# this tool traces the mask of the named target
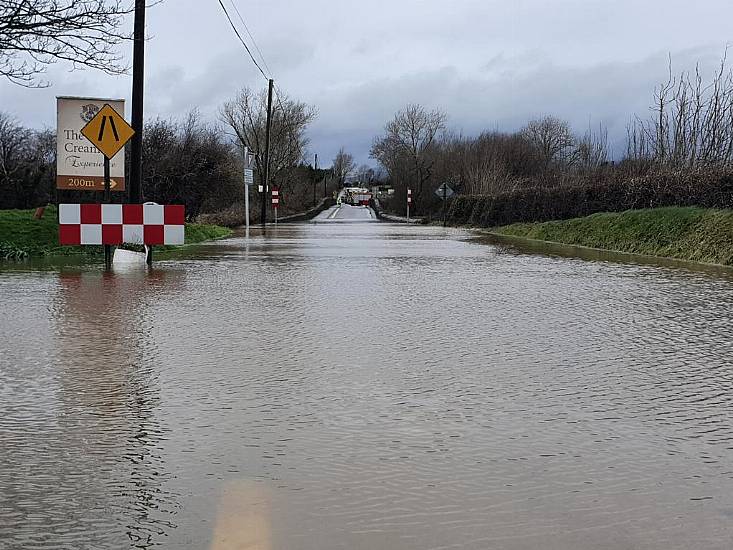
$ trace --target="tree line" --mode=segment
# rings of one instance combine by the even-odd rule
[[[570,188],[590,190],[610,185],[622,188],[626,185],[636,186],[641,177],[660,193],[677,194],[679,204],[697,201],[721,203],[712,199],[692,198],[685,188],[703,179],[723,181],[733,162],[733,75],[724,57],[717,72],[706,82],[699,70],[673,75],[670,64],[669,78],[654,89],[650,114],[643,118],[634,114],[627,127],[627,147],[620,159],[611,159],[607,130],[601,125],[581,133],[574,132],[568,122],[554,116],[544,116],[528,122],[523,128],[513,132],[486,131],[474,136],[466,136],[449,129],[445,112],[411,104],[400,110],[384,127],[384,132],[373,141],[371,155],[386,172],[396,191],[391,209],[400,212],[405,210],[407,187],[413,191],[413,212],[429,214],[439,208],[440,200],[432,193],[442,182],[448,182],[466,196],[504,196],[510,204],[512,193],[520,204],[532,195],[532,190],[540,190],[544,202],[567,200],[567,194],[551,191]],[[709,193],[715,188],[704,184]],[[547,211],[558,210],[549,204]]]
[[[235,98],[221,105],[219,123],[205,122],[195,110],[182,119],[152,119],[146,122],[143,134],[143,200],[164,203],[184,204],[191,220],[204,213],[230,211],[229,224],[240,223],[244,218],[243,150],[246,145],[253,155],[256,184],[263,185],[266,112],[266,95],[245,87]],[[0,111],[0,208],[30,208],[58,200],[91,202],[99,200],[99,194],[81,191],[56,191],[55,186],[56,135],[51,129],[36,130],[25,127],[8,113]],[[328,170],[316,170],[306,162],[308,126],[316,116],[315,108],[281,94],[272,115],[270,158],[270,186],[279,188],[283,194],[282,212],[299,212],[311,206],[326,194],[331,195],[339,180]],[[255,185],[254,191],[250,191],[252,202],[252,219],[258,220],[260,196]],[[113,200],[121,200],[125,195],[113,193]]]

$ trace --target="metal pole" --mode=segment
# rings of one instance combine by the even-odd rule
[[[142,202],[142,148],[143,126],[144,78],[145,23],[145,0],[135,0],[133,63],[132,110],[131,125],[135,132],[132,138],[131,145],[130,183],[129,190],[129,202],[134,204]]]
[[[111,199],[110,165],[110,161],[105,155],[103,164],[104,168],[104,204],[109,204]],[[112,263],[112,253],[111,246],[107,244],[104,245],[105,267],[106,270],[110,270]]]
[[[447,223],[447,216],[446,218],[447,211],[446,207],[447,197],[447,186],[444,182],[443,187],[443,227],[446,227]]]
[[[249,151],[247,146],[245,144],[244,149],[244,170],[245,186],[244,190],[245,200],[245,216],[246,238],[249,238],[250,230],[249,200],[249,185],[246,180],[247,169],[249,168]]]
[[[266,127],[266,138],[264,157],[264,177],[261,210],[261,223],[264,228],[267,220],[267,203],[269,196],[270,154],[271,122],[272,116],[272,100],[274,83],[273,79],[269,79]]]
[[[316,152],[315,157],[314,166],[315,174],[314,172],[313,189],[313,206],[315,209],[316,203],[316,183],[318,167],[318,155]]]

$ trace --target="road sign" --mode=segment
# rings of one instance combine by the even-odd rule
[[[454,190],[446,183],[442,183],[436,190],[435,193],[439,198],[444,199],[449,198],[455,194]]]
[[[117,245],[125,243],[153,245],[184,245],[185,233],[185,209],[183,205],[162,205],[148,204],[59,204],[59,245]]]
[[[248,168],[244,170],[244,180],[246,185],[253,185],[254,181],[253,170]]]
[[[82,128],[81,132],[107,159],[111,159],[129,140],[135,133],[131,126],[125,121],[123,117],[108,104],[105,104],[93,118]]]

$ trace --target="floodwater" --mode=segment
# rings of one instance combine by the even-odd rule
[[[701,272],[679,267],[598,261],[527,253],[483,242],[460,230],[372,223],[293,225],[216,243],[156,263],[155,270],[102,273],[97,266],[0,270],[0,548],[4,549],[374,549],[729,550],[733,543],[733,277],[730,272]]]

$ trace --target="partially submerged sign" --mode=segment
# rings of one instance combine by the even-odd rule
[[[449,198],[455,194],[454,190],[447,183],[443,183],[436,189],[435,193],[440,199],[445,199]]]
[[[64,245],[119,245],[124,243],[154,245],[183,245],[185,237],[185,209],[183,205],[161,205],[148,203],[147,204],[59,204],[59,244]]]
[[[104,191],[104,166],[103,153],[82,134],[82,130],[102,109],[107,104],[118,113],[124,113],[124,100],[69,97],[58,97],[57,102],[57,189]],[[111,179],[110,188],[114,191],[125,191],[125,165],[124,148],[121,148],[110,160]]]
[[[81,132],[106,158],[111,159],[118,153],[135,133],[131,126],[125,121],[123,117],[108,104],[105,104],[99,112],[82,128]]]

